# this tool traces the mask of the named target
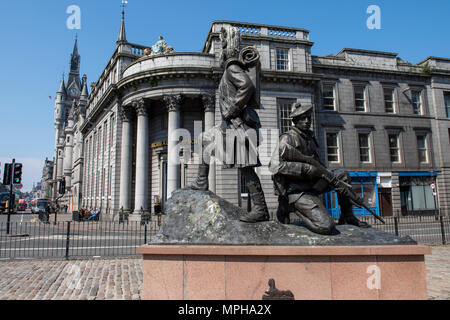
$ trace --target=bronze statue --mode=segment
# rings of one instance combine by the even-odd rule
[[[221,30],[222,53],[221,60],[224,71],[219,87],[219,103],[223,121],[219,129],[222,133],[225,144],[216,142],[216,152],[223,152],[226,158],[224,168],[239,168],[245,179],[253,204],[252,210],[239,219],[244,222],[255,223],[269,220],[269,215],[264,195],[259,178],[253,169],[261,165],[257,153],[260,122],[258,115],[252,108],[259,106],[258,96],[259,74],[260,65],[258,51],[251,46],[240,50],[240,31],[236,28],[228,27]],[[209,156],[204,153],[202,157],[202,163],[199,168],[199,173],[197,178],[188,188],[196,190],[208,190]]]
[[[277,213],[277,217],[280,222],[286,224],[290,223],[289,213],[294,212],[301,217],[307,228],[318,234],[332,234],[335,227],[335,222],[326,209],[319,196],[334,189],[337,193],[341,212],[338,224],[349,224],[364,228],[370,227],[367,223],[356,218],[353,213],[353,204],[361,206],[370,211],[359,196],[354,193],[350,186],[351,179],[349,173],[343,170],[329,171],[320,163],[318,151],[319,147],[313,133],[310,129],[312,121],[312,106],[302,106],[299,102],[290,116],[294,125],[288,132],[280,136],[278,151],[273,157],[269,166],[273,176],[275,191],[279,198],[279,207]],[[372,212],[378,219],[383,220]]]

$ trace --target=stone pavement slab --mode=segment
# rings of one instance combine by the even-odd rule
[[[48,260],[4,261],[0,262],[0,300],[140,300],[142,284],[142,260],[138,258],[118,258],[109,259],[71,260],[67,261],[61,260],[54,261]],[[437,299],[450,300],[450,246],[433,246],[432,254],[425,257],[427,276],[427,291],[428,299]]]
[[[450,300],[450,246],[432,246],[432,255],[425,256],[425,260],[427,277],[427,291],[428,299],[445,300]]]
[[[142,281],[141,259],[132,259],[90,260],[55,261],[43,260],[20,261],[0,262],[0,300],[140,300],[140,293]]]

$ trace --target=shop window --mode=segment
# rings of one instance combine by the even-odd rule
[[[403,208],[410,212],[413,211],[419,211],[436,210],[436,199],[434,195],[432,190],[429,185],[413,185],[415,186],[401,187],[401,204]]]
[[[379,213],[378,200],[378,189],[376,183],[375,177],[352,177],[352,188],[354,192],[364,199],[364,201],[374,212]],[[340,214],[340,209],[339,207],[337,195],[335,191],[332,191],[325,194],[323,200],[324,205],[330,213],[334,218],[338,218]],[[371,215],[366,209],[355,207],[354,205],[353,210],[354,215],[359,216],[366,216]]]

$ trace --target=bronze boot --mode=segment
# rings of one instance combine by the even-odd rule
[[[200,166],[199,164],[198,174],[197,178],[190,184],[186,187],[192,190],[207,191],[209,188],[208,178],[209,172],[209,165],[205,164],[201,164]]]
[[[249,195],[251,198],[253,203],[253,207],[251,211],[242,217],[241,216],[240,221],[245,222],[252,223],[268,221],[270,220],[269,214],[263,191],[261,185],[259,181],[251,181],[247,183],[247,187],[249,191]]]
[[[338,197],[339,204],[341,209],[341,214],[339,218],[338,223],[340,225],[347,224],[356,226],[362,228],[368,228],[369,224],[356,218],[353,213],[353,206],[349,200]]]

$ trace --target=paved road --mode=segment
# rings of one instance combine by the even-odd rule
[[[142,268],[140,257],[120,259],[102,260],[98,259],[84,260],[62,261],[41,260],[0,262],[0,300],[141,300]],[[432,247],[432,255],[426,256],[427,286],[428,299],[450,300],[450,246]]]
[[[11,259],[36,258],[64,258],[67,253],[70,258],[77,257],[111,256],[113,257],[135,255],[135,247],[145,244],[157,230],[157,221],[144,225],[134,222],[127,223],[97,222],[73,222],[69,224],[58,220],[57,225],[32,222],[15,222],[11,224],[9,237],[6,232],[7,223],[0,223],[0,260]]]

